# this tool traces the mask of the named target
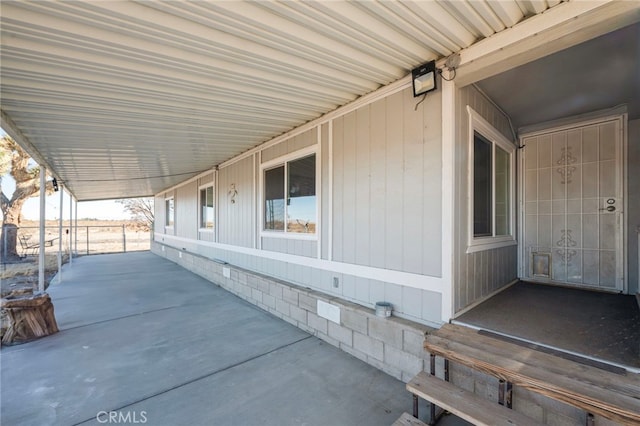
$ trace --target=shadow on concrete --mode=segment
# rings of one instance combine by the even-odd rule
[[[390,425],[403,411],[411,411],[411,397],[401,382],[221,289],[210,282],[148,252],[81,257],[63,269],[63,282],[49,287],[61,332],[25,345],[3,348],[1,352],[2,384],[0,420],[1,424],[48,425],[105,424],[110,415],[120,423],[163,425]]]

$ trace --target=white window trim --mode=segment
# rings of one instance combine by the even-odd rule
[[[468,236],[466,253],[470,253],[503,247],[517,245],[515,230],[516,174],[515,175],[516,155],[516,146],[511,142],[481,116],[469,106],[467,105],[468,116],[469,120],[468,125],[468,213],[468,225],[467,232]],[[474,210],[473,206],[474,194],[473,192],[474,184],[473,154],[474,150],[474,134],[476,131],[491,142],[504,150],[509,154],[510,162],[510,168],[509,172],[510,180],[510,186],[509,193],[510,197],[509,208],[509,235],[503,236],[474,237],[473,232],[473,222]],[[492,229],[495,229],[495,210],[492,219],[494,222]],[[496,178],[492,171],[492,179]],[[495,200],[492,200],[492,205],[495,205]],[[495,199],[495,191],[493,191],[493,196]]]
[[[174,195],[169,197],[165,197],[164,202],[164,217],[165,215],[164,225],[165,229],[169,230],[173,230],[175,226],[175,199]],[[168,225],[168,218],[167,201],[169,201],[170,200],[174,201],[173,202],[173,210],[174,212],[173,225]]]
[[[321,216],[320,205],[321,188],[320,181],[320,173],[321,169],[320,160],[318,153],[318,147],[315,145],[310,146],[260,164],[259,185],[259,216],[258,231],[261,238],[279,238],[303,240],[318,241],[319,237]],[[314,154],[316,155],[316,216],[317,220],[316,227],[316,232],[313,234],[306,234],[282,231],[268,230],[264,230],[264,174],[265,170],[279,166],[291,161]]]
[[[201,185],[198,188],[197,194],[198,206],[197,223],[198,227],[198,231],[204,233],[215,233],[216,223],[215,219],[216,215],[215,213],[217,208],[216,199],[216,188],[215,181]],[[213,228],[205,228],[201,227],[202,221],[202,209],[200,196],[201,190],[209,188],[210,187],[214,188],[213,189],[214,215],[214,219]]]

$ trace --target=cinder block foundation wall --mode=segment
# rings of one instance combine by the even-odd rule
[[[428,355],[423,348],[423,344],[425,332],[432,329],[425,325],[394,317],[384,318],[377,317],[374,310],[364,307],[306,288],[226,264],[219,263],[201,256],[152,242],[152,252],[168,259],[201,276],[279,318],[331,344],[398,379],[407,382],[423,369]],[[318,314],[318,300],[339,308],[339,324]]]
[[[374,310],[322,293],[274,278],[215,261],[199,255],[152,241],[151,252],[165,258],[206,279],[245,300],[400,380],[407,382],[422,370],[429,371],[429,354],[423,347],[425,333],[434,329],[425,325],[395,317],[383,318],[377,317]],[[513,409],[522,413],[544,424],[562,426],[586,424],[586,413],[569,405],[545,397],[525,389],[513,386]],[[455,385],[498,403],[498,378],[450,362],[450,381]],[[318,313],[318,301],[339,309],[339,323],[329,320]],[[596,426],[608,426],[617,424],[596,416]],[[437,374],[442,377],[443,371],[443,360],[438,357]]]

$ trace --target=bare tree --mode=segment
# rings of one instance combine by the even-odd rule
[[[146,198],[134,198],[117,200],[118,203],[123,204],[125,210],[130,213],[132,220],[138,224],[143,230],[148,231],[152,228],[154,220],[154,198],[144,197]]]
[[[5,135],[0,140],[0,168],[4,176],[8,171],[15,181],[16,185],[13,195],[9,198],[3,193],[0,180],[0,208],[3,214],[2,225],[2,236],[0,250],[3,259],[18,258],[16,245],[17,239],[17,229],[20,224],[22,208],[28,198],[38,196],[40,192],[40,167],[29,165],[30,157],[26,151],[9,136]],[[53,194],[53,183],[48,181],[45,188],[46,194]]]

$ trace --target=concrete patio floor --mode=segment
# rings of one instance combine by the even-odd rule
[[[148,252],[131,253],[77,258],[63,269],[63,282],[49,288],[61,332],[31,343],[3,348],[0,354],[1,370],[0,425],[43,425],[110,424],[109,411],[117,423],[165,425],[390,425],[404,411],[411,412],[411,396],[401,382],[223,290],[210,282]]]

